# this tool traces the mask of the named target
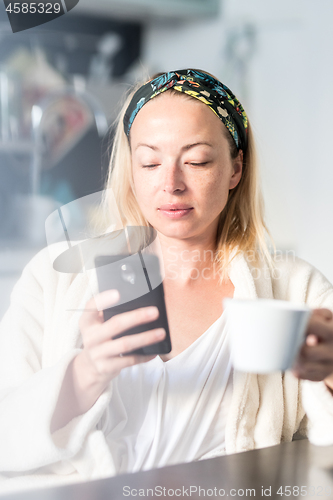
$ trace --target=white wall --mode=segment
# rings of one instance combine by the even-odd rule
[[[279,248],[296,250],[297,254],[314,264],[333,282],[333,183],[333,165],[330,148],[333,128],[332,120],[333,112],[333,31],[331,25],[333,17],[333,0],[282,0],[273,3],[266,0],[224,0],[221,4],[220,16],[213,20],[205,20],[185,25],[181,23],[171,25],[153,23],[147,31],[142,62],[150,72],[195,67],[210,71],[231,87],[244,103],[255,130],[261,163],[268,224]],[[239,69],[228,56],[226,51],[231,35],[246,25],[252,26],[255,33],[254,49],[246,59],[244,68]],[[247,46],[238,45],[238,51],[246,51]]]

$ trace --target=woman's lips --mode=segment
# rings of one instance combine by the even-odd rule
[[[193,207],[185,209],[171,209],[173,210],[167,209],[161,209],[160,207],[159,211],[161,212],[161,214],[169,218],[176,219],[178,219],[188,215],[193,209]]]

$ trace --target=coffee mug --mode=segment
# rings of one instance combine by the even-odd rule
[[[308,306],[295,304],[289,301],[265,299],[248,300],[232,299],[228,298],[223,300],[224,307],[226,311],[230,336],[231,356],[234,368],[240,371],[264,374],[276,371],[284,371],[291,368],[305,338],[306,327],[312,311]]]

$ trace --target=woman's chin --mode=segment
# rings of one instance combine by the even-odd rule
[[[198,237],[198,231],[193,228],[175,227],[164,227],[166,226],[160,227],[162,226],[156,227],[155,225],[155,228],[159,235],[172,239],[183,240]]]

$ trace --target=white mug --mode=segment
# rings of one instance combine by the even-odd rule
[[[291,368],[301,346],[303,342],[307,324],[312,310],[308,306],[295,304],[287,301],[268,299],[244,300],[228,298],[223,300],[227,316],[227,322],[230,332],[231,356],[234,368],[241,371],[264,374]]]

